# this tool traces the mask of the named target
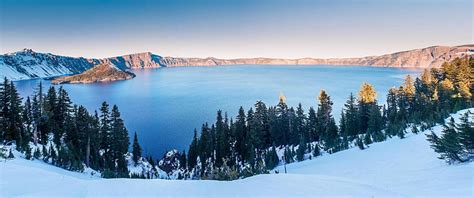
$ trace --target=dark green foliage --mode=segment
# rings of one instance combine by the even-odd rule
[[[315,156],[316,157],[321,155],[321,150],[318,144],[316,144],[313,150],[313,156]]]
[[[29,146],[28,144],[24,149],[25,151],[25,158],[28,160],[32,159],[32,152],[30,147]]]
[[[273,147],[267,152],[265,160],[266,166],[269,170],[273,169],[274,168],[279,164],[279,160],[278,155],[277,155],[275,146],[271,146]]]
[[[57,91],[55,87],[50,87],[44,96],[41,82],[33,96],[27,98],[22,106],[22,99],[12,82],[5,79],[0,85],[0,141],[15,141],[17,150],[25,153],[25,158],[30,159],[34,158],[38,159],[42,157],[44,161],[69,170],[83,171],[83,164],[99,171],[107,169],[114,172],[115,177],[120,176],[128,176],[127,163],[124,156],[128,151],[129,141],[128,132],[124,125],[117,107],[115,105],[110,113],[107,102],[102,104],[100,117],[96,112],[93,116],[82,106],[73,105],[65,89],[60,87]],[[38,145],[33,152],[29,145],[32,140],[35,145],[39,143],[43,144],[41,151]],[[49,143],[49,149],[46,148]],[[54,144],[50,143],[51,139]]]
[[[460,143],[470,156],[470,157],[474,157],[474,121],[473,114],[469,111],[468,110],[460,119],[460,123],[457,127],[459,134],[459,141]]]
[[[365,148],[362,138],[358,137],[356,140],[356,145],[357,145],[359,149],[364,150]]]
[[[302,161],[304,160],[304,156],[306,152],[307,147],[306,142],[306,140],[304,136],[301,136],[299,146],[297,150],[297,161]]]
[[[142,150],[140,145],[139,144],[137,134],[135,131],[134,136],[133,142],[132,149],[133,158],[132,158],[135,164],[136,165],[139,159],[142,155]]]
[[[427,140],[431,143],[431,147],[438,153],[440,154],[439,158],[444,159],[451,163],[454,162],[465,162],[470,160],[474,157],[474,153],[473,148],[474,148],[473,131],[474,121],[470,120],[470,112],[466,112],[461,118],[461,122],[457,125],[452,117],[449,122],[443,125],[442,135],[439,137],[433,132],[427,135]]]
[[[34,152],[33,155],[33,156],[35,159],[39,159],[41,157],[41,153],[38,147],[37,147]]]
[[[368,127],[367,132],[367,136],[371,136],[374,142],[380,142],[385,140],[385,134],[382,133],[382,129],[384,128],[384,121],[383,119],[379,108],[378,105],[374,104],[371,108],[369,115]]]
[[[466,160],[461,158],[461,156],[463,149],[459,141],[459,135],[456,130],[455,127],[454,119],[451,118],[449,122],[443,126],[443,133],[441,137],[439,137],[433,132],[427,135],[428,141],[432,144],[431,146],[436,152],[440,154],[440,159],[445,159],[449,161],[456,161],[463,162]]]

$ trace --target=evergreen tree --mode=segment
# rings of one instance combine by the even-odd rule
[[[189,145],[188,156],[188,169],[191,170],[197,165],[198,147],[197,131],[198,130],[194,129],[194,134],[192,142],[190,146]]]
[[[279,164],[279,160],[278,155],[277,155],[275,146],[272,146],[272,147],[268,153],[267,152],[266,159],[266,168],[270,170],[274,168]]]
[[[10,100],[9,87],[10,84],[7,78],[5,77],[3,81],[4,82],[0,84],[0,141],[7,140],[7,132],[6,132],[8,125],[9,105]]]
[[[368,135],[370,135],[372,137],[375,142],[380,142],[385,140],[385,136],[382,131],[383,127],[384,127],[383,120],[379,107],[375,104],[373,104],[369,114],[368,129]]]
[[[29,145],[28,143],[24,149],[25,151],[25,158],[28,160],[32,159],[32,154],[31,147]]]
[[[431,143],[431,147],[438,153],[440,154],[439,158],[448,160],[450,162],[455,161],[464,162],[467,160],[462,157],[464,153],[460,140],[459,135],[456,129],[455,123],[452,117],[449,122],[443,126],[442,136],[438,137],[435,133],[431,132],[433,133],[427,135],[428,139],[427,140]]]
[[[138,139],[136,131],[134,134],[134,138],[132,148],[133,160],[135,164],[136,165],[142,154],[142,150],[140,145],[139,144]]]
[[[302,134],[300,137],[300,141],[299,146],[297,150],[297,160],[299,161],[303,161],[304,159],[304,155],[306,152],[306,140],[304,136]]]
[[[371,85],[367,83],[363,83],[359,92],[359,96],[358,100],[359,104],[358,110],[359,110],[358,116],[359,126],[359,131],[360,133],[364,133],[367,131],[368,125],[369,116],[371,107],[376,103],[376,97],[377,95],[375,90],[372,85]]]
[[[320,136],[319,135],[317,129],[317,120],[316,111],[313,109],[315,108],[310,107],[308,114],[307,129],[310,137],[309,140],[311,141],[315,141],[320,140],[316,138]]]
[[[358,109],[356,101],[356,99],[352,93],[351,93],[348,99],[344,105],[344,112],[343,110],[344,117],[343,122],[344,128],[340,130],[342,133],[347,135],[347,136],[351,137],[351,141],[355,135],[359,134],[358,117]]]
[[[127,153],[129,145],[129,138],[127,129],[126,129],[123,121],[121,118],[120,113],[117,106],[113,105],[111,113],[111,124],[110,122],[111,130],[111,143],[110,147],[112,155],[114,160],[116,160],[117,165],[116,170],[117,174],[122,176],[128,173],[127,166],[125,158],[125,154]]]
[[[33,156],[35,159],[39,159],[41,157],[41,153],[38,147],[36,147],[35,152],[34,150]]]
[[[332,112],[332,107],[333,103],[330,99],[330,96],[323,90],[322,89],[318,98],[319,101],[317,113],[317,120],[316,125],[317,131],[321,132],[321,137],[319,137],[319,141],[324,140],[328,140],[328,136],[327,132],[332,118],[333,119],[331,114]]]
[[[470,158],[474,157],[474,118],[472,117],[472,113],[469,111],[465,112],[460,119],[460,123],[457,127],[459,135],[459,141],[462,146],[464,149],[468,154]]]

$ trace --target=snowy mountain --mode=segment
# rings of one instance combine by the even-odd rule
[[[36,78],[41,78],[57,76],[80,73],[90,68],[94,65],[100,63],[94,59],[77,58],[55,55],[48,53],[37,53],[30,49],[25,49],[18,52],[2,55],[0,55],[0,77],[2,78],[6,77],[12,80],[20,80]]]
[[[17,152],[14,160],[3,160],[0,164],[0,197],[139,197],[155,197],[159,196],[170,197],[223,197],[227,196],[238,197],[332,197],[336,196],[351,197],[473,197],[474,163],[469,163],[449,165],[437,158],[438,154],[431,149],[425,135],[431,132],[428,130],[418,134],[411,134],[403,139],[395,138],[382,142],[371,144],[368,149],[362,150],[355,148],[297,163],[286,165],[287,174],[284,174],[284,166],[276,167],[280,174],[260,175],[233,181],[184,180],[169,180],[155,179],[151,180],[137,179],[101,179],[89,172],[85,173],[70,172],[47,164],[38,160],[32,161],[24,160]],[[442,131],[442,126],[438,125],[431,129],[438,134]],[[456,121],[465,110],[453,115]],[[169,152],[168,157],[172,158],[173,152]]]
[[[30,49],[25,49],[21,51],[4,55],[0,55],[0,78],[6,77],[12,80],[18,80],[76,74],[83,72],[98,64],[109,62],[123,70],[132,69],[169,67],[190,66],[208,66],[229,65],[252,64],[283,65],[315,65],[319,64],[334,65],[353,65],[370,66],[393,67],[415,67],[419,68],[440,67],[443,62],[450,61],[458,57],[473,56],[474,45],[451,46],[434,46],[421,49],[417,49],[378,56],[370,56],[358,58],[335,58],[325,59],[307,58],[293,59],[259,58],[221,59],[212,57],[206,58],[194,58],[164,57],[147,52],[102,59],[84,58],[77,58],[55,55],[48,53],[37,53]]]

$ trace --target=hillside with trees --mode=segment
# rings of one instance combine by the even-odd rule
[[[111,108],[107,102],[103,102],[98,112],[90,113],[85,107],[73,104],[65,89],[52,86],[45,92],[41,83],[37,88],[35,94],[26,98],[24,104],[13,83],[5,78],[0,85],[0,141],[8,145],[14,143],[18,151],[24,153],[26,159],[37,159],[68,170],[81,171],[88,167],[101,172],[103,177],[129,177],[125,156],[129,148],[129,135],[120,114],[119,108],[115,104]],[[137,137],[135,135],[134,150],[139,149]]]
[[[187,159],[187,169],[189,178],[230,180],[268,172],[276,166],[319,156],[324,152],[330,154],[356,146],[362,149],[368,148],[373,142],[380,142],[395,136],[403,139],[408,132],[416,133],[430,128],[437,123],[443,123],[444,119],[450,113],[473,106],[473,100],[474,58],[465,58],[442,64],[440,69],[425,69],[421,76],[414,79],[410,76],[406,76],[404,84],[399,87],[391,88],[388,92],[386,105],[376,100],[377,93],[372,85],[363,83],[357,97],[351,93],[341,112],[341,118],[338,124],[335,120],[331,98],[325,90],[320,91],[317,108],[310,107],[306,112],[300,104],[296,107],[287,106],[284,96],[280,96],[280,102],[275,106],[268,106],[261,101],[257,101],[253,108],[246,110],[241,107],[235,119],[229,118],[227,114],[218,110],[215,123],[203,123],[199,133],[195,130],[193,139],[189,147]],[[466,118],[462,125],[456,126],[448,123],[444,135],[440,138],[435,135],[428,136],[436,151],[442,153],[440,157],[464,162],[473,157],[472,129],[473,123]],[[283,160],[278,158],[276,150],[284,150]],[[454,127],[466,132],[458,134],[452,131]]]
[[[474,77],[474,58],[465,58],[446,63],[439,69],[424,70],[420,77],[413,78],[408,75],[401,87],[388,89],[386,104],[376,100],[378,94],[372,85],[363,83],[358,94],[350,93],[342,111],[333,110],[330,94],[323,90],[319,94],[317,107],[311,107],[306,111],[301,104],[296,107],[288,107],[285,96],[281,95],[278,105],[268,106],[261,101],[257,101],[253,108],[246,110],[240,107],[237,115],[233,119],[224,112],[217,111],[215,123],[203,123],[198,133],[196,129],[187,153],[174,150],[156,161],[151,157],[143,158],[136,132],[133,138],[132,152],[128,153],[130,143],[129,134],[124,124],[117,106],[110,107],[108,103],[103,102],[99,110],[91,113],[84,107],[72,103],[66,91],[62,88],[51,87],[46,91],[39,85],[34,95],[23,100],[12,82],[6,79],[0,85],[0,140],[5,145],[15,144],[18,152],[23,153],[26,159],[36,159],[68,170],[79,171],[90,168],[101,173],[102,177],[110,178],[114,177],[159,178],[162,170],[176,179],[203,179],[232,180],[269,172],[277,166],[335,153],[354,147],[365,149],[377,142],[381,142],[393,137],[403,138],[409,133],[417,133],[428,129],[438,123],[444,123],[444,119],[451,113],[463,109],[473,107]],[[473,122],[467,112],[460,124],[446,123],[441,137],[433,133],[427,136],[434,150],[440,154],[440,158],[456,163],[467,162],[473,160]],[[130,172],[129,167],[138,167],[142,167],[139,172]],[[341,115],[338,123],[333,115],[340,112]],[[8,158],[13,155],[10,149]],[[130,166],[128,159],[134,163]]]

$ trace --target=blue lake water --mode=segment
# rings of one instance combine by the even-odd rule
[[[333,108],[335,117],[339,117],[343,105],[351,92],[357,94],[361,84],[366,81],[376,87],[379,101],[385,102],[386,94],[390,87],[399,86],[407,74],[418,75],[421,71],[403,69],[349,66],[277,66],[255,65],[241,65],[237,66],[201,67],[185,67],[133,70],[137,77],[131,80],[108,83],[86,84],[71,84],[63,86],[69,93],[74,103],[83,105],[91,111],[98,109],[103,100],[118,105],[130,133],[137,132],[145,153],[157,157],[162,155],[166,150],[174,148],[182,150],[187,148],[192,138],[194,127],[199,129],[203,122],[214,122],[217,109],[228,112],[229,116],[235,116],[241,105],[247,110],[258,100],[264,101],[268,106],[277,104],[280,91],[284,93],[290,106],[296,106],[300,101],[307,112],[309,106],[317,107],[316,99],[321,89],[326,90],[334,102]],[[30,95],[41,80],[16,81],[19,90],[23,97]],[[43,80],[44,86],[49,86],[51,81]]]

